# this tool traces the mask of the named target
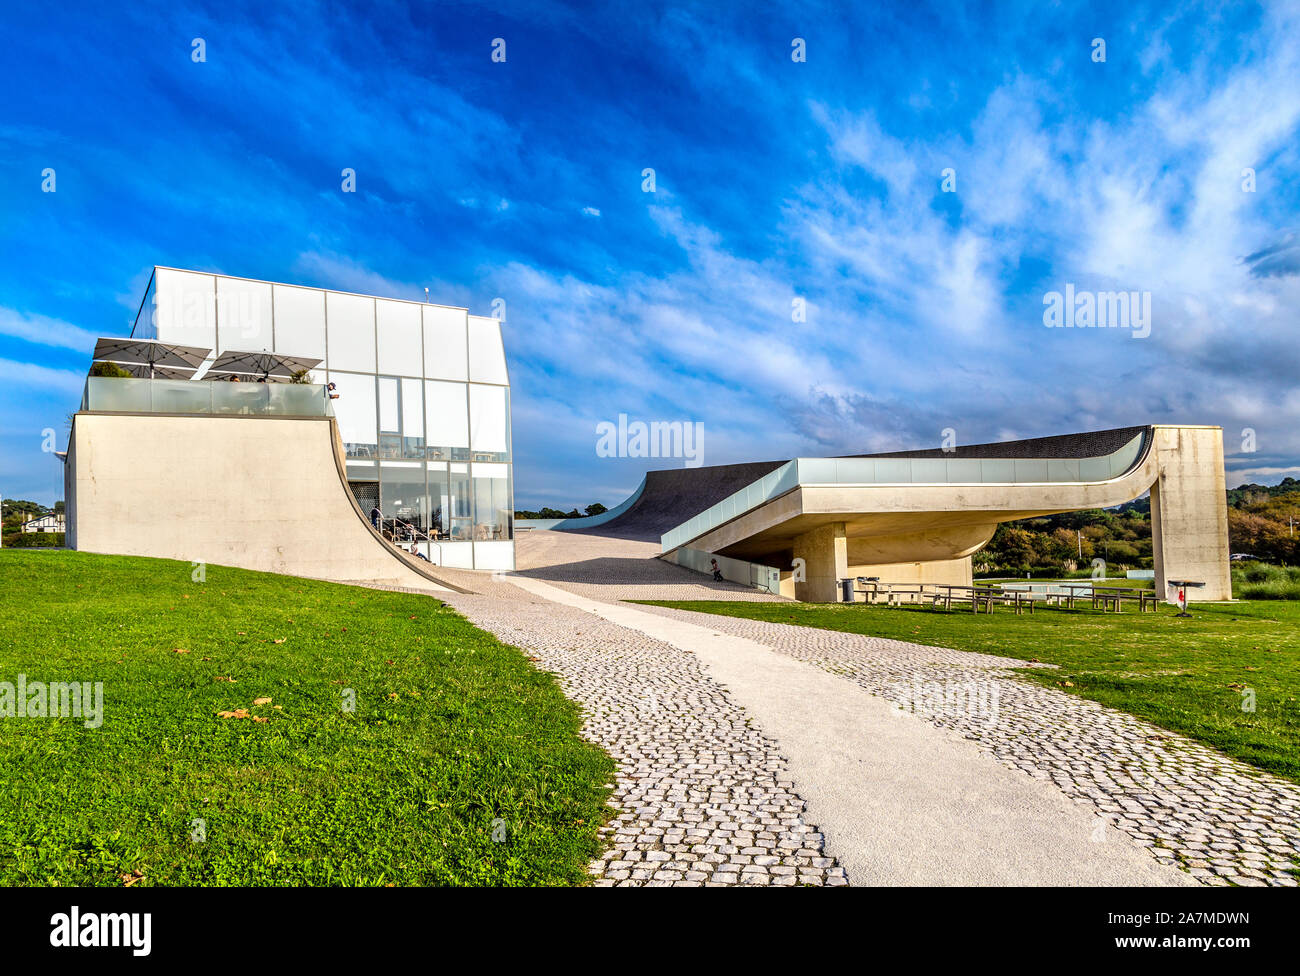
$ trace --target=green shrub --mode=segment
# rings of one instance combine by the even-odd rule
[[[20,532],[4,538],[4,546],[10,548],[58,548],[65,546],[65,533],[24,533]]]
[[[1257,583],[1247,583],[1240,586],[1234,586],[1234,596],[1240,599],[1251,600],[1300,600],[1300,582],[1277,580],[1272,580],[1267,582]]]

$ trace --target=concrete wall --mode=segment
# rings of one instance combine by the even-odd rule
[[[76,507],[76,495],[75,462],[76,454],[75,445],[70,438],[65,454],[63,476],[64,482],[65,520],[65,546],[72,549],[77,548],[76,541],[76,523],[73,514]]]
[[[712,577],[712,561],[716,560],[719,571],[724,580],[774,593],[780,593],[779,571],[775,568],[721,556],[685,547],[680,547],[658,558],[698,573]]]
[[[1187,589],[1191,601],[1231,600],[1224,465],[1221,428],[1214,427],[1157,427],[1155,437],[1161,473],[1151,487],[1151,514],[1156,593],[1163,599],[1169,599],[1168,579],[1202,581],[1206,587]]]
[[[839,598],[839,581],[848,576],[847,552],[845,525],[839,522],[817,528],[796,538],[794,542],[793,556],[795,560],[804,560],[804,581],[795,580],[794,595],[797,600],[808,602],[837,602]]]
[[[967,556],[954,559],[905,562],[885,564],[868,564],[850,565],[847,572],[850,577],[878,577],[885,582],[903,584],[937,584],[971,586],[973,579],[972,557]]]
[[[338,581],[370,581],[433,589],[438,586],[411,566],[373,532],[357,508],[339,467],[336,427],[329,418],[291,419],[267,417],[130,415],[79,413],[75,418],[67,457],[69,544],[82,551],[170,558]]]

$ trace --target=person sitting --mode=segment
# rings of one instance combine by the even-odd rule
[[[416,557],[430,563],[431,560],[419,550],[415,542],[412,542],[409,548],[409,552]]]

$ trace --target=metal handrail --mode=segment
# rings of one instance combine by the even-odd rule
[[[426,531],[422,530],[408,522],[395,516],[387,517],[380,515],[377,528],[382,538],[384,522],[389,522],[395,527],[399,525],[404,527],[411,533],[413,542],[425,541],[432,546],[437,546],[439,557],[438,565],[442,565],[441,543]],[[385,541],[402,551],[400,546],[394,541],[385,539]]]

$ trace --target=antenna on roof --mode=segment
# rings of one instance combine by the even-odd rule
[[[425,286],[424,290],[425,296],[425,302],[429,304],[429,288]]]

